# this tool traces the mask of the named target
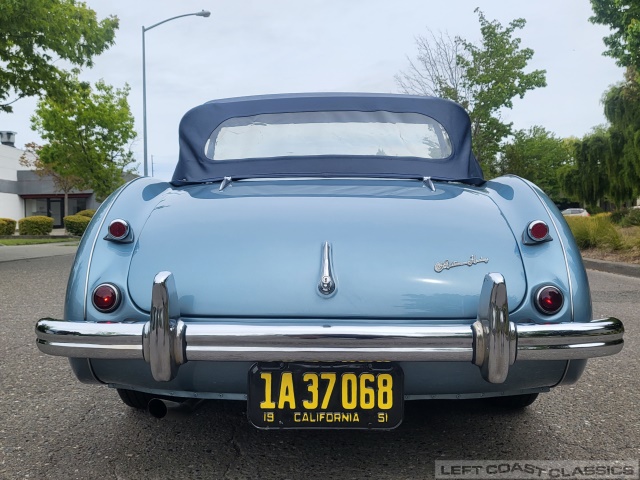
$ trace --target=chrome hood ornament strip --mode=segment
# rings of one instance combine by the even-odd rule
[[[331,246],[329,242],[325,242],[323,246],[322,258],[321,277],[318,286],[319,292],[323,295],[332,295],[335,291],[336,286],[332,275],[331,252]]]

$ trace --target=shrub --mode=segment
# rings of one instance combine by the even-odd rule
[[[66,230],[71,234],[77,236],[82,236],[86,229],[91,219],[90,217],[77,214],[64,217],[63,220]]]
[[[604,213],[604,211],[600,206],[596,205],[590,205],[588,208],[589,213],[592,215],[596,215],[602,213]]]
[[[88,209],[87,210],[83,210],[76,213],[75,215],[80,216],[91,218],[93,217],[96,211],[97,210]]]
[[[633,226],[640,226],[640,209],[630,209],[622,219],[620,225],[624,227]]]
[[[12,219],[6,218],[0,218],[0,235],[13,235],[15,232],[16,225],[16,221]]]
[[[44,216],[31,216],[19,220],[19,231],[20,235],[47,235],[53,230],[53,218]]]
[[[623,243],[622,238],[611,221],[609,216],[599,216],[589,217],[565,217],[569,225],[576,241],[580,249],[593,248],[608,248],[614,250],[622,249]]]
[[[620,224],[626,215],[628,211],[629,210],[623,209],[622,210],[618,210],[611,213],[610,218],[612,222],[616,224]]]

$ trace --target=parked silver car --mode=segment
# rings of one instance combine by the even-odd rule
[[[566,209],[561,212],[563,216],[581,216],[586,217],[590,216],[590,215],[586,209],[580,208],[570,208]]]

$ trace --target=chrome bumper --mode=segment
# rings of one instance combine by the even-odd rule
[[[169,381],[175,378],[179,366],[189,361],[409,361],[471,362],[480,367],[483,378],[492,383],[504,383],[510,367],[516,360],[563,360],[582,359],[616,354],[622,349],[624,328],[617,318],[595,320],[587,323],[540,324],[519,324],[509,321],[506,286],[503,276],[494,273],[486,275],[480,297],[478,319],[471,325],[380,324],[358,325],[264,325],[211,322],[186,323],[180,319],[178,297],[172,273],[162,271],[154,279],[150,320],[145,323],[104,323],[78,322],[45,318],[36,323],[37,346],[45,354],[80,358],[121,359],[145,359],[149,364],[155,381]]]

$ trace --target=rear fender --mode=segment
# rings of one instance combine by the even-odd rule
[[[503,213],[517,238],[527,278],[529,301],[524,303],[519,310],[513,313],[512,319],[523,322],[541,317],[535,307],[533,298],[539,287],[550,283],[554,284],[566,294],[564,305],[557,314],[545,317],[550,323],[575,321],[586,322],[591,320],[591,302],[588,281],[579,250],[566,222],[553,202],[535,184],[516,176],[503,176],[486,183],[485,188]],[[527,246],[522,240],[523,235],[530,221],[541,220],[547,222],[552,241]]]
[[[165,193],[171,189],[171,184],[147,177],[140,177],[124,185],[110,195],[98,209],[81,240],[69,278],[65,303],[65,319],[83,319],[89,321],[114,321],[114,314],[102,314],[93,307],[90,296],[94,288],[101,283],[108,282],[115,284],[126,294],[127,276],[130,260],[136,245],[135,238],[136,232],[140,232],[150,213],[162,200]],[[117,243],[104,240],[110,223],[117,218],[127,220],[135,237],[133,243]],[[118,310],[117,319],[143,319],[139,312],[130,306],[130,302],[124,301]],[[150,278],[149,285],[154,281]]]

